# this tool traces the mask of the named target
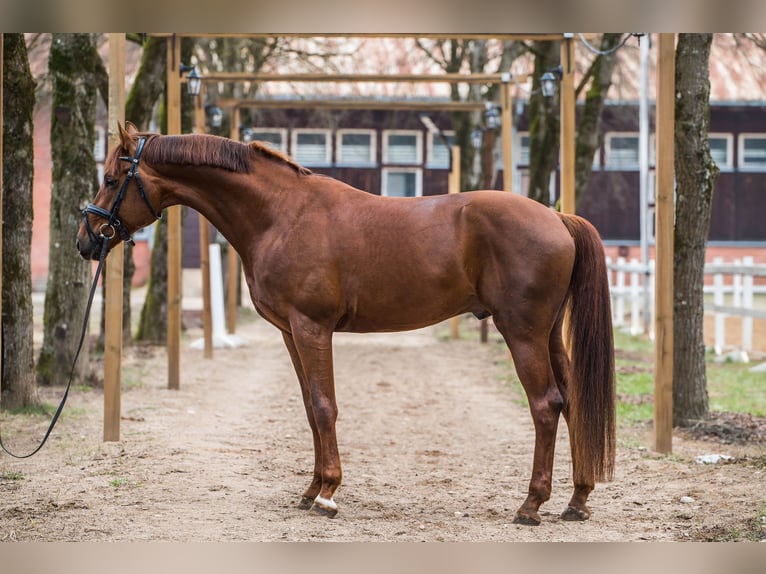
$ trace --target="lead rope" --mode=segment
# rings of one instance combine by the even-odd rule
[[[8,450],[4,444],[0,435],[0,447],[9,455],[18,459],[23,459],[31,457],[39,451],[46,442],[54,427],[65,405],[74,375],[76,365],[85,340],[90,312],[98,281],[107,254],[108,238],[103,236],[102,248],[98,264],[90,291],[85,311],[85,315],[83,320],[82,331],[77,349],[74,357],[70,374],[66,389],[59,405],[40,444],[31,453],[24,455],[18,455]]]

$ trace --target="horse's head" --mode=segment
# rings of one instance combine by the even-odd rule
[[[134,124],[126,122],[125,128],[118,124],[120,141],[111,151],[105,163],[103,180],[93,202],[83,210],[83,221],[77,235],[77,247],[83,258],[98,260],[105,241],[109,250],[122,241],[133,243],[131,236],[133,232],[152,223],[160,216],[158,200],[150,197],[152,190],[144,185],[148,182],[138,173],[146,137],[140,136]]]

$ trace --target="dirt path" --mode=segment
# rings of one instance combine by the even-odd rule
[[[211,362],[187,345],[200,334],[190,331],[183,342],[181,391],[166,391],[166,362],[163,350],[133,348],[124,362],[122,441],[102,443],[102,396],[99,390],[75,389],[48,445],[36,456],[20,462],[0,455],[0,540],[72,541],[97,540],[251,541],[302,540],[377,541],[608,541],[696,539],[742,527],[766,513],[766,469],[753,458],[764,450],[675,438],[673,456],[662,457],[647,450],[651,437],[645,429],[620,432],[616,477],[613,483],[599,485],[591,497],[592,520],[580,524],[558,519],[571,493],[567,434],[564,426],[559,434],[552,499],[543,507],[543,524],[536,528],[512,525],[513,512],[524,498],[531,465],[533,434],[531,419],[508,378],[507,353],[501,345],[439,339],[446,326],[414,332],[384,335],[337,335],[335,341],[336,382],[339,406],[338,434],[345,480],[335,497],[341,511],[335,520],[325,519],[295,508],[313,467],[311,439],[294,373],[277,331],[262,320],[249,320],[237,332],[249,342],[246,347],[218,351]],[[22,452],[41,431],[29,417],[3,418],[3,438]],[[698,465],[693,457],[718,451],[738,458],[735,464]],[[44,400],[57,403],[61,390],[54,389]]]

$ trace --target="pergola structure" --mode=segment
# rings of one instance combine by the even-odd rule
[[[657,76],[658,83],[657,108],[656,270],[655,371],[655,449],[661,452],[670,452],[672,447],[673,287],[674,76],[674,33],[661,33],[659,37]],[[575,150],[574,33],[557,34],[449,34],[449,38],[520,40],[560,40],[563,71],[560,84],[561,135],[560,146],[561,210],[566,213],[575,213]],[[121,243],[113,252],[106,276],[105,358],[104,377],[104,441],[119,441],[122,332],[123,247]],[[242,74],[219,74],[208,76],[207,81],[285,81],[370,81],[496,82],[501,84],[501,110],[504,159],[504,190],[511,190],[511,115],[510,74],[446,74],[429,76],[310,74],[294,75]],[[168,208],[168,327],[167,342],[168,364],[168,388],[180,388],[181,286],[181,206]],[[181,134],[181,107],[180,42],[182,36],[201,37],[267,37],[267,34],[151,34],[167,38],[167,134]],[[110,34],[109,147],[118,143],[117,122],[124,122],[125,96],[125,33]],[[265,105],[261,99],[252,102],[220,101],[236,110],[245,105]],[[290,34],[291,37],[348,37],[348,34]],[[354,37],[411,37],[411,34],[358,34]],[[2,75],[2,34],[0,34],[0,79]],[[422,34],[421,37],[444,38],[445,34]],[[0,129],[0,167],[2,167],[2,129]],[[458,103],[444,104],[439,109],[448,109]],[[2,196],[2,169],[0,169],[0,200]],[[2,109],[0,105],[0,128],[2,124]],[[0,102],[2,98],[2,82],[0,82]]]

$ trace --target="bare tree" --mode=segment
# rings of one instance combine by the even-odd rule
[[[35,103],[35,84],[30,69],[24,34],[19,33],[3,35],[3,99],[0,103],[4,108],[3,137],[3,200],[2,314],[3,345],[2,378],[2,408],[11,410],[35,405],[39,403],[34,374],[32,286],[30,258],[32,225],[33,153],[33,114]]]
[[[708,138],[710,119],[710,104],[709,58],[713,34],[679,34],[676,56],[675,154],[676,196],[674,250],[674,335],[673,413],[674,425],[687,426],[708,416],[709,407],[708,402],[703,331],[703,293],[705,252],[710,222],[713,192],[719,170],[711,157]]]

